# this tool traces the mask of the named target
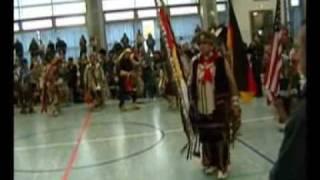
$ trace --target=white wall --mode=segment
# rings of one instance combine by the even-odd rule
[[[276,0],[248,0],[232,0],[233,5],[237,19],[237,20],[239,24],[241,33],[244,41],[249,44],[251,41],[251,32],[250,11],[259,10],[272,10],[274,15],[274,13],[276,6]],[[284,0],[281,0],[281,4],[282,4],[281,8],[282,14],[282,22],[284,22]]]

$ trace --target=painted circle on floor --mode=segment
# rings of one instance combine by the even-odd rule
[[[142,127],[152,129],[155,134],[157,133],[161,135],[154,141],[150,144],[134,152],[122,155],[122,156],[111,159],[104,161],[89,164],[76,166],[73,167],[74,170],[93,168],[110,164],[114,163],[134,157],[142,154],[151,150],[157,146],[164,139],[165,135],[164,131],[150,124],[138,122],[128,122],[122,121],[123,125],[127,125],[131,126]],[[15,171],[13,172],[22,173],[41,173],[60,172],[65,170],[65,168],[43,169],[30,169],[18,168],[13,170]],[[55,129],[43,132],[38,132],[26,135],[21,137],[15,138],[15,141],[22,140],[22,139],[31,138],[35,136],[39,136],[68,130],[73,129],[77,129],[74,127],[67,127],[63,128]],[[103,121],[105,122],[92,123],[90,129],[93,127],[105,127],[102,125],[109,124],[107,125],[114,124],[119,124],[118,122],[112,121]]]

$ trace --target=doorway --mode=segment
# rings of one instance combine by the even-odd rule
[[[273,11],[271,10],[255,10],[257,11],[252,11],[250,12],[251,28],[251,36],[253,40],[254,36],[258,34],[261,37],[263,42],[266,42],[273,32]]]
[[[142,28],[144,39],[147,40],[149,34],[151,34],[154,39],[155,39],[155,27],[154,20],[143,20],[142,23]],[[146,42],[145,40],[144,47],[147,51],[147,47]]]

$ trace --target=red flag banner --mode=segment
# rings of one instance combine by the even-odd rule
[[[193,147],[194,135],[191,122],[189,116],[189,108],[190,108],[187,85],[181,64],[182,64],[180,60],[179,55],[177,51],[177,46],[174,34],[171,25],[169,16],[166,11],[164,2],[161,0],[155,0],[155,3],[158,10],[158,16],[161,27],[164,37],[165,43],[166,43],[168,59],[173,73],[173,77],[177,86],[179,98],[180,99],[182,120],[185,128],[184,130],[187,136],[188,140],[189,148]]]

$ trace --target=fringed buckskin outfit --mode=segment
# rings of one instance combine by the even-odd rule
[[[199,136],[200,143],[202,144],[202,162],[205,167],[214,167],[223,172],[227,171],[227,168],[230,162],[229,146],[230,142],[230,126],[229,115],[231,111],[231,91],[225,67],[225,59],[213,50],[210,54],[208,59],[201,55],[196,56],[193,60],[190,85],[190,91],[192,105],[195,113],[194,118],[192,120],[193,125]]]

